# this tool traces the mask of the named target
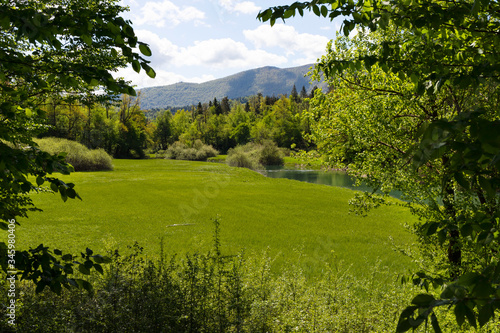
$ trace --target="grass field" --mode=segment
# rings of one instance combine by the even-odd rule
[[[34,247],[41,243],[67,251],[81,251],[88,247],[99,253],[109,249],[123,249],[137,241],[149,256],[157,256],[162,238],[166,253],[206,250],[212,246],[213,228],[212,218],[220,217],[222,251],[226,254],[235,254],[244,249],[246,253],[260,253],[267,248],[271,256],[276,256],[276,270],[290,260],[298,260],[299,256],[305,270],[312,275],[320,274],[324,261],[333,264],[343,261],[355,274],[363,274],[367,267],[378,262],[387,268],[387,274],[405,272],[410,264],[409,260],[393,250],[392,237],[396,246],[405,246],[412,243],[414,237],[401,226],[403,222],[413,222],[413,217],[403,208],[396,205],[380,208],[364,218],[349,213],[348,200],[354,195],[351,190],[282,179],[270,179],[248,169],[230,168],[224,164],[152,159],[148,160],[114,160],[115,171],[103,172],[83,172],[61,177],[64,181],[77,183],[76,190],[84,200],[69,200],[64,204],[58,194],[33,194],[34,201],[44,212],[31,214],[29,218],[20,220],[16,239],[19,248]]]

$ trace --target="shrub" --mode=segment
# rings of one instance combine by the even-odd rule
[[[142,248],[135,244],[128,255],[120,255],[117,250],[112,252],[113,263],[105,266],[103,275],[91,281],[94,287],[92,294],[75,289],[63,290],[60,296],[48,291],[38,294],[30,284],[18,283],[17,296],[16,326],[10,326],[5,315],[0,320],[0,332],[293,332],[394,332],[398,319],[396,314],[408,303],[418,289],[410,284],[401,284],[397,280],[387,281],[381,278],[387,268],[368,264],[365,277],[353,276],[340,260],[334,267],[324,264],[322,276],[315,279],[308,279],[303,270],[303,264],[310,264],[307,257],[300,254],[286,254],[291,261],[281,273],[273,273],[272,260],[267,254],[226,256],[221,253],[217,218],[213,252],[188,254],[180,260],[174,255],[168,260],[161,252],[158,260],[146,260],[142,254]],[[8,304],[6,274],[2,271],[0,278],[0,303]],[[458,331],[452,319],[440,315],[440,325],[450,331]],[[490,323],[483,327],[485,333],[491,330],[495,323]],[[466,325],[462,325],[462,332],[468,331]]]
[[[284,161],[283,154],[274,142],[269,140],[264,142],[261,144],[249,143],[243,146],[238,146],[228,151],[226,162],[229,166],[244,167],[249,168],[254,170],[263,168],[263,166],[270,165],[283,165]]]
[[[166,153],[167,158],[174,159],[182,160],[205,161],[210,157],[214,157],[218,155],[218,151],[216,150],[210,145],[203,144],[200,140],[196,140],[191,147],[182,142],[178,141],[169,146]]]
[[[64,152],[67,153],[66,157],[66,161],[74,167],[75,171],[94,171],[113,170],[112,157],[102,149],[91,150],[78,142],[60,138],[52,138],[37,139],[35,141],[39,146],[41,150],[52,154],[56,154]]]
[[[260,148],[260,152],[259,161],[262,165],[284,165],[284,158],[283,154],[277,146],[273,141],[268,140],[264,141]]]
[[[226,159],[226,163],[230,166],[248,168],[253,170],[262,169],[263,167],[259,162],[256,156],[252,156],[248,153],[242,150],[243,149],[233,148],[228,151],[228,155]]]

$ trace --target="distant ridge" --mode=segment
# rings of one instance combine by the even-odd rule
[[[205,103],[216,98],[219,100],[226,96],[230,99],[235,99],[255,95],[259,93],[270,96],[275,95],[290,94],[294,84],[299,94],[303,85],[309,93],[314,85],[323,86],[317,82],[310,84],[310,77],[304,77],[313,64],[296,67],[280,69],[280,68],[270,66],[244,71],[233,75],[199,84],[195,83],[186,83],[182,82],[170,85],[146,88],[141,89],[141,108],[145,109],[175,107],[181,107],[191,105],[195,105],[199,102]]]

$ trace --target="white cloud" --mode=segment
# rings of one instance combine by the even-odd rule
[[[233,12],[245,14],[255,14],[255,15],[260,11],[261,7],[257,6],[254,2],[248,1],[223,0],[219,0],[219,5],[230,12]]]
[[[281,24],[277,24],[272,27],[268,25],[262,25],[253,30],[243,30],[244,36],[258,48],[269,47],[279,47],[286,51],[288,55],[296,55],[298,52],[302,62],[315,62],[320,56],[324,54],[326,46],[329,40],[327,37],[319,35],[315,35],[307,33],[298,33],[294,27]]]
[[[194,42],[194,45],[182,49],[176,62],[177,65],[203,65],[215,68],[234,68],[241,67],[250,68],[255,66],[274,65],[282,64],[288,62],[285,57],[269,53],[263,50],[251,50],[243,43],[235,41],[229,38],[222,39],[212,39]]]
[[[123,77],[127,80],[132,82],[132,84],[137,86],[138,89],[148,87],[168,85],[180,82],[201,83],[216,79],[213,75],[205,75],[192,77],[188,77],[172,72],[165,70],[159,69],[155,69],[156,77],[153,79],[147,76],[142,69],[140,73],[136,73],[132,68],[129,67],[124,69],[119,70],[114,76],[117,77]]]
[[[205,18],[205,13],[192,6],[186,6],[182,8],[170,1],[166,0],[159,2],[146,2],[140,10],[141,15],[135,16],[133,20],[135,25],[150,25],[158,27],[163,27],[167,25],[175,26],[183,22],[193,22],[196,24],[201,24]]]
[[[157,67],[172,66],[178,67],[185,66],[207,66],[211,68],[235,68],[240,67],[250,68],[254,66],[277,65],[286,63],[287,59],[283,56],[276,55],[263,50],[254,50],[250,49],[243,43],[229,38],[217,39],[211,39],[200,41],[196,41],[191,46],[183,47],[174,44],[166,38],[162,38],[153,32],[145,30],[138,30],[137,35],[141,41],[149,44],[153,54],[149,59],[153,68]]]

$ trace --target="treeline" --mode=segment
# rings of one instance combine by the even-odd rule
[[[309,109],[308,99],[314,94],[314,90],[308,95],[304,87],[299,94],[294,86],[289,96],[264,96],[260,94],[248,98],[244,103],[239,100],[230,100],[226,97],[219,101],[215,97],[212,101],[187,108],[179,109],[174,112],[170,110],[140,110],[141,97],[134,98],[124,95],[119,99],[83,104],[55,98],[45,102],[44,108],[47,115],[46,129],[41,136],[59,137],[77,141],[90,148],[102,148],[116,158],[144,158],[147,152],[152,153],[164,151],[178,140],[189,147],[199,140],[225,154],[231,148],[251,142],[260,143],[271,140],[281,147],[309,148],[305,138],[309,132],[309,122],[300,115]]]

